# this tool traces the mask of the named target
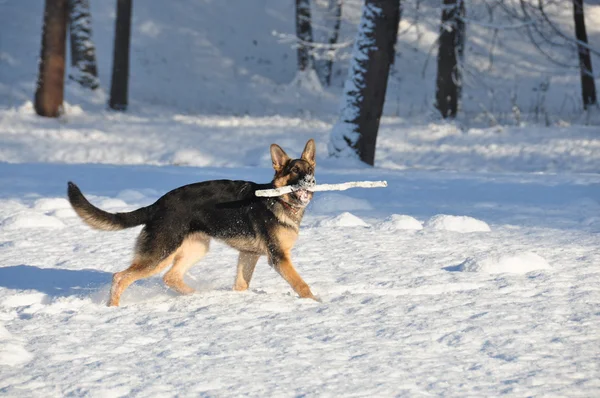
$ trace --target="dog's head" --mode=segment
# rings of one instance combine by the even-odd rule
[[[306,144],[300,159],[291,159],[281,147],[275,144],[271,144],[270,151],[275,175],[273,181],[274,186],[278,188],[287,185],[310,185],[315,184],[315,179],[314,175],[316,166],[315,157],[316,148],[314,140],[310,139]],[[297,207],[305,207],[313,197],[313,193],[307,190],[299,190],[289,194],[282,195],[281,199]]]

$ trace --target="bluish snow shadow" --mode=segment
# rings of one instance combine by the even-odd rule
[[[93,270],[73,270],[50,268],[40,268],[35,266],[23,265],[0,267],[0,287],[18,290],[36,290],[49,296],[60,297],[86,294],[90,291],[99,289],[101,287],[110,283],[113,274],[108,272]]]

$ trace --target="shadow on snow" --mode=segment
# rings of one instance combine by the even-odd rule
[[[23,265],[0,267],[0,287],[18,290],[36,290],[47,295],[57,297],[83,295],[111,283],[112,273],[94,270],[73,270],[50,268],[40,268],[35,266]]]

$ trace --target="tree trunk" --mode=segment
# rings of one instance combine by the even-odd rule
[[[298,40],[297,56],[298,58],[298,71],[304,71],[312,68],[313,66],[312,58],[310,54],[310,45],[313,41],[311,21],[310,0],[296,0],[296,32]]]
[[[400,19],[400,2],[387,0],[366,0],[364,5],[358,33],[355,41],[350,69],[344,88],[340,118],[334,127],[330,137],[329,152],[331,156],[340,157],[344,156],[357,157],[362,161],[370,165],[374,164],[377,135],[386,93],[389,71],[395,55],[394,46],[398,30],[398,23]]]
[[[71,64],[73,68],[73,72],[69,74],[69,78],[77,82],[82,86],[94,90],[99,86],[94,44],[92,40],[91,15],[90,11],[89,0],[68,0],[69,10],[69,24],[71,51]]]
[[[452,118],[456,117],[462,86],[462,82],[461,73],[458,61],[462,61],[464,51],[465,29],[465,25],[461,18],[465,16],[465,9],[464,0],[443,0],[443,6],[440,30],[437,64],[436,95],[436,107],[440,112],[443,118]]]
[[[588,109],[589,105],[595,105],[597,101],[596,91],[589,48],[585,47],[588,43],[587,35],[584,16],[583,0],[573,0],[575,31],[578,42],[578,51],[580,67],[582,94],[584,109]]]
[[[333,23],[334,23],[332,31],[329,37],[328,43],[331,45],[336,45],[338,40],[341,24],[341,20],[342,8],[343,0],[329,0],[328,14],[333,18]],[[324,79],[327,86],[331,85],[332,70],[335,51],[331,48],[327,53],[326,61],[324,69]]]
[[[52,117],[58,117],[62,110],[64,91],[65,56],[67,15],[67,0],[46,0],[45,5],[38,79],[34,102],[34,107],[37,114],[41,116]]]
[[[111,109],[122,111],[126,110],[128,102],[129,55],[130,45],[131,24],[132,0],[117,0],[117,10],[115,28],[115,33],[113,63],[109,105]]]

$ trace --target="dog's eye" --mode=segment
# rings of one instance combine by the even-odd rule
[[[291,172],[295,174],[299,174],[300,173],[300,169],[296,166],[292,168],[291,171]]]

